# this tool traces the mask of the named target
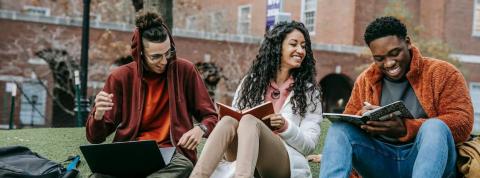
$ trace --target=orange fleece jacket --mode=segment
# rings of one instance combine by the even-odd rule
[[[463,142],[468,139],[473,127],[473,108],[465,79],[461,73],[454,66],[447,62],[427,57],[422,57],[420,51],[414,46],[412,46],[412,58],[409,71],[407,72],[406,76],[414,91],[420,103],[428,116],[428,118],[405,119],[405,123],[407,134],[398,140],[405,142],[413,140],[416,136],[421,125],[426,119],[433,118],[437,118],[445,122],[451,130],[455,143]],[[361,115],[360,111],[362,107],[362,102],[367,101],[374,105],[379,105],[381,100],[383,73],[374,63],[357,78],[350,98],[343,113]]]

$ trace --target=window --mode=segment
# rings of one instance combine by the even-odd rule
[[[43,7],[29,6],[24,6],[24,8],[23,8],[25,13],[30,15],[43,16],[50,16],[50,9],[48,8]]]
[[[227,26],[224,20],[224,13],[222,12],[214,12],[210,14],[210,32],[227,33]]]
[[[305,25],[310,34],[314,34],[315,30],[315,21],[317,6],[316,0],[302,0],[302,11],[301,18],[302,16],[302,21]]]
[[[37,81],[27,81],[22,84],[22,90],[23,94],[21,94],[21,99],[20,120],[23,125],[35,126],[40,125],[45,125],[45,121],[44,116],[45,118],[46,96],[46,91],[44,87]]]
[[[472,35],[480,37],[480,0],[474,0],[474,9],[473,26],[473,30]]]
[[[239,12],[238,19],[237,32],[240,34],[248,34],[250,33],[251,19],[251,6],[249,5],[239,6]]]
[[[94,14],[90,13],[90,20],[95,21],[100,21],[98,22],[102,21],[102,18],[100,14]]]
[[[480,83],[472,83],[474,82],[470,83],[470,93],[474,110],[474,127],[472,133],[475,135],[480,135]]]
[[[191,30],[193,31],[197,30],[197,17],[195,16],[188,16],[186,19],[186,28],[187,30]]]

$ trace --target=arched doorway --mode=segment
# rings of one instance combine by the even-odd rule
[[[342,113],[347,102],[351,94],[352,89],[353,85],[353,81],[347,76],[342,74],[329,74],[323,78],[320,82],[322,89],[322,94],[323,92],[322,98],[323,104],[322,102],[324,112],[337,113]]]

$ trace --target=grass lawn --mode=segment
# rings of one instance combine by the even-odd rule
[[[80,145],[88,144],[88,143],[85,137],[85,128],[41,128],[37,129],[4,130],[0,130],[0,147],[16,145],[20,145],[28,147],[33,151],[47,158],[58,162],[62,162],[70,155],[81,155],[81,164],[79,165],[80,177],[88,177],[90,171],[79,149]],[[319,144],[316,149],[315,154],[320,153],[323,147],[323,142],[325,138],[327,129],[330,124],[327,120],[322,123],[322,133]],[[313,177],[318,177],[319,165],[317,164],[310,164],[313,175]],[[203,142],[198,148],[200,153],[203,146]]]

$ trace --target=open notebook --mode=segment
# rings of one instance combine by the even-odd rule
[[[413,118],[412,114],[410,112],[406,107],[402,101],[397,101],[390,104],[371,110],[367,112],[362,116],[346,114],[332,113],[323,113],[323,116],[328,119],[332,122],[339,122],[339,121],[351,123],[359,126],[365,124],[366,124],[366,122],[370,120],[377,121],[382,121],[388,119],[390,114],[392,114],[398,117],[403,118]]]

